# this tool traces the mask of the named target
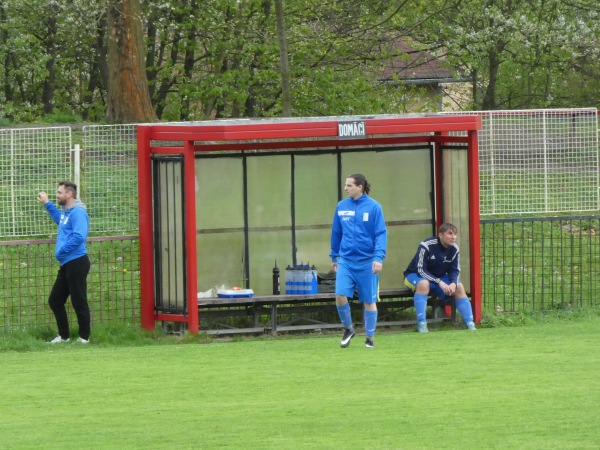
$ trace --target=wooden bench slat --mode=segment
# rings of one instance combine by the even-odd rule
[[[295,294],[269,295],[249,297],[224,298],[216,297],[202,298],[198,299],[198,306],[204,306],[221,305],[226,306],[261,305],[276,303],[291,303],[329,301],[335,300],[335,293],[319,293],[317,294]],[[407,288],[402,288],[398,289],[380,290],[380,298],[391,298],[412,297],[413,293]]]
[[[200,331],[210,335],[216,336],[221,335],[244,334],[265,334],[265,327],[254,327],[252,328],[228,328],[222,329],[200,330]]]
[[[212,335],[269,333],[274,334],[278,332],[327,329],[342,329],[341,323],[330,324],[324,323],[285,325],[279,325],[277,319],[278,313],[288,313],[297,308],[299,313],[303,312],[302,308],[309,309],[319,309],[318,304],[332,304],[335,300],[335,293],[331,293],[267,295],[262,296],[227,298],[218,297],[202,298],[198,299],[199,313],[204,316],[225,317],[229,307],[235,316],[243,315],[254,316],[256,326],[258,316],[266,314],[270,316],[270,326],[263,327],[241,328],[211,329],[202,331]],[[408,308],[412,306],[413,292],[407,288],[401,288],[380,290],[381,307],[387,306],[401,308]],[[400,326],[414,324],[414,320],[378,322],[377,326]],[[435,317],[427,321],[431,323],[445,321],[445,318]],[[361,307],[358,301],[352,301],[351,305],[353,309]],[[452,320],[455,316],[454,306],[452,302]],[[437,305],[435,299],[430,299],[430,304]],[[313,304],[314,308],[307,306],[302,304]]]

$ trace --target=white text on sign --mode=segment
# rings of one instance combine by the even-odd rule
[[[353,137],[366,136],[366,129],[364,121],[354,121],[350,122],[338,122],[338,137]]]

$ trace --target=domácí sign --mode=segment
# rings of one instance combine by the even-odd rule
[[[338,122],[338,137],[361,137],[366,136],[366,129],[364,121],[352,121],[348,122]]]

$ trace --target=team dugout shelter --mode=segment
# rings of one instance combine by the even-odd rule
[[[141,316],[142,328],[152,330],[157,322],[183,322],[191,333],[199,332],[198,294],[218,287],[252,289],[255,296],[273,295],[273,267],[278,267],[284,280],[286,266],[308,264],[323,273],[330,270],[330,230],[336,203],[345,197],[343,186],[349,173],[363,173],[371,185],[370,196],[382,204],[388,232],[387,254],[380,279],[380,289],[395,289],[403,286],[403,272],[423,238],[437,234],[437,226],[446,221],[458,226],[458,243],[461,253],[461,280],[470,296],[476,323],[481,320],[478,144],[479,116],[435,114],[220,120],[185,123],[146,124],[138,126],[138,155]]]

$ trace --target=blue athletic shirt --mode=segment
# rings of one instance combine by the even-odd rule
[[[340,257],[351,264],[360,265],[374,261],[381,262],[386,258],[387,232],[383,213],[381,205],[366,194],[357,199],[347,198],[339,202],[335,211],[333,219],[331,237],[331,249],[330,256],[333,262],[337,262]]]
[[[72,207],[61,211],[50,201],[45,204],[45,207],[53,221],[58,224],[58,230],[55,255],[61,266],[70,261],[78,258],[87,254],[86,243],[89,227],[89,218],[85,206],[80,200],[76,200]]]
[[[449,279],[450,283],[457,283],[460,272],[459,255],[459,249],[456,244],[446,247],[442,245],[437,236],[433,236],[422,241],[420,244],[416,254],[409,264],[404,274],[405,278],[409,273],[416,273],[422,278],[440,285],[440,277],[447,274]]]

